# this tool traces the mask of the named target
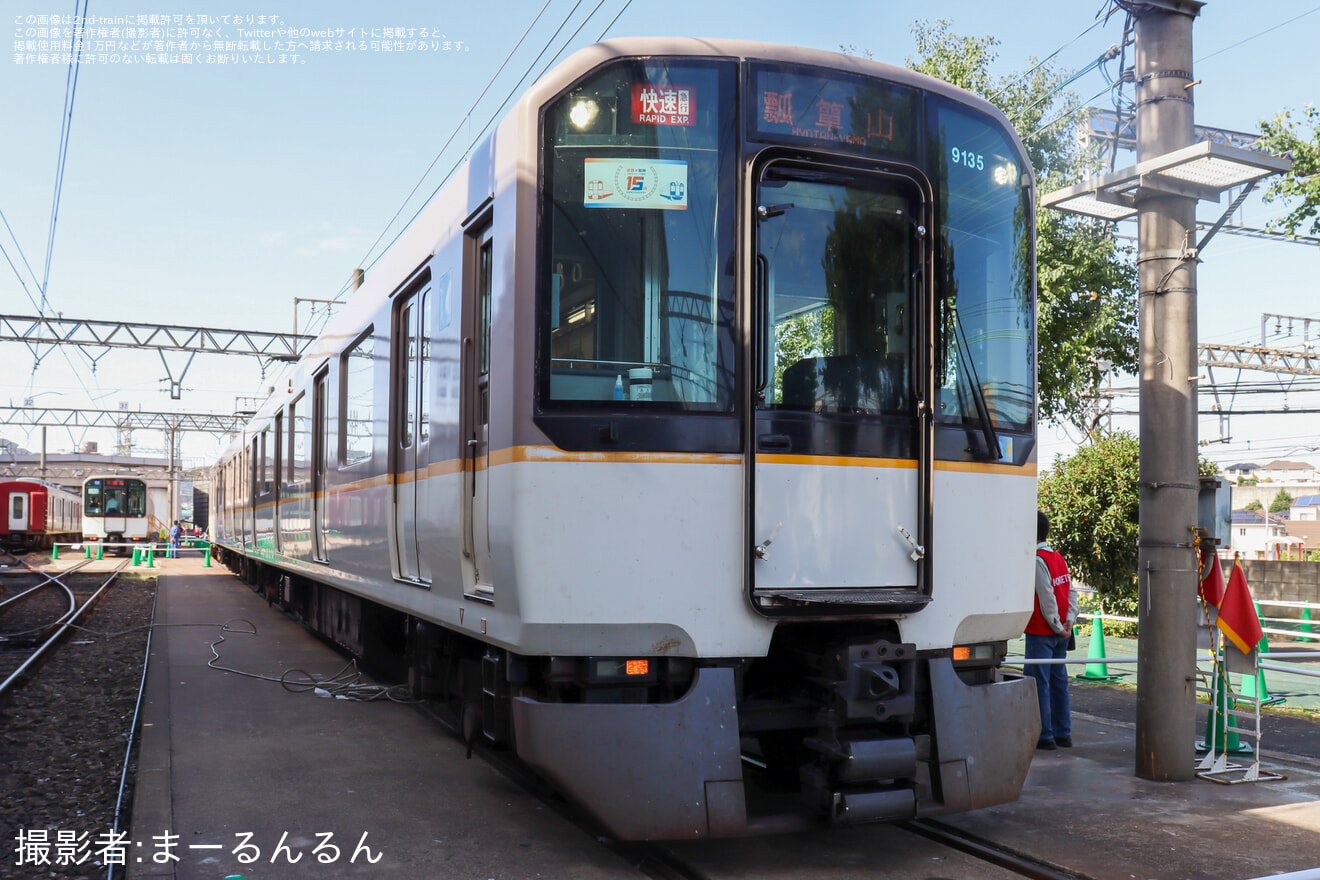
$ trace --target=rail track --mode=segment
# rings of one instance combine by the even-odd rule
[[[547,783],[507,752],[490,750],[477,743],[468,743],[470,754],[481,758],[545,807],[551,809],[649,877],[659,880],[716,880],[728,874],[717,866],[745,864],[746,852],[764,848],[764,839],[735,839],[688,842],[643,842],[614,840],[589,814],[557,795]],[[1094,880],[1089,875],[970,834],[935,820],[916,819],[854,828],[852,834],[874,828],[876,837],[883,837],[886,842],[873,848],[893,862],[907,840],[911,848],[921,847],[923,863],[911,877],[929,877],[929,858],[956,858],[980,867],[975,876],[1002,878],[1021,877],[1033,880]],[[840,830],[814,827],[778,839],[792,842],[787,854],[777,848],[775,860],[779,877],[810,876],[821,858],[832,859],[838,846]],[[432,702],[418,703],[420,711],[462,740],[462,720]],[[873,863],[886,868],[884,876],[897,879],[908,876],[900,870],[891,873],[886,863]],[[946,854],[932,857],[932,851]]]
[[[93,607],[104,592],[128,564],[127,560],[119,566],[93,591],[74,587],[65,580],[87,565],[91,560],[86,560],[53,575],[32,567],[20,558],[19,563],[29,570],[22,575],[24,580],[36,580],[31,584],[9,584],[12,593],[0,602],[0,681],[0,697],[23,681],[64,639],[83,614]]]

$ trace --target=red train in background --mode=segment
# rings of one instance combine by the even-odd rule
[[[0,482],[0,535],[0,545],[7,549],[47,549],[55,542],[81,540],[81,501],[79,495],[42,480],[34,479],[5,479]]]

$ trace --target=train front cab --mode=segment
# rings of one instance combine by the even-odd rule
[[[1039,730],[1033,685],[998,671],[1007,640],[1019,634],[1030,610],[1034,509],[1034,301],[1031,176],[1020,142],[990,105],[908,72],[819,52],[798,59],[651,58],[608,61],[570,84],[549,78],[540,115],[535,417],[528,439],[550,438],[558,461],[609,462],[651,494],[666,480],[641,472],[684,463],[706,467],[706,490],[732,493],[743,522],[731,529],[732,557],[712,550],[705,592],[656,581],[582,547],[583,569],[683,595],[687,632],[656,644],[693,657],[691,689],[673,702],[513,700],[514,741],[519,754],[626,838],[724,836],[782,827],[806,816],[844,823],[958,811],[1016,798]],[[654,539],[682,517],[667,513],[647,524],[635,510],[619,508],[600,522],[602,547],[639,537],[610,531],[610,521],[632,520]],[[676,508],[701,497],[675,488],[666,503]],[[759,641],[720,659],[720,647]],[[609,490],[636,500],[622,482]]]
[[[83,536],[86,541],[99,541],[111,545],[129,543],[145,543],[149,536],[150,499],[147,483],[142,479],[114,475],[90,476],[84,480],[81,499]]]

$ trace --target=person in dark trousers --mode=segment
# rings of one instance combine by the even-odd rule
[[[1066,657],[1072,629],[1079,608],[1066,562],[1061,555],[1046,543],[1049,532],[1049,519],[1044,513],[1038,511],[1038,539],[1035,580],[1035,608],[1025,631],[1025,655],[1027,659],[1062,659]],[[1041,733],[1036,748],[1049,750],[1072,746],[1067,666],[1063,664],[1029,664],[1027,668],[1036,682],[1041,722]]]
[[[169,530],[169,558],[177,558],[177,552],[179,547],[182,534],[182,528],[179,522],[175,520]]]

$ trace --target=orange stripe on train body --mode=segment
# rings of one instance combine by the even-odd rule
[[[575,452],[548,446],[519,446],[499,449],[490,453],[488,463],[477,463],[476,470],[514,463],[601,463],[730,465],[744,463],[742,454],[641,452]],[[917,461],[909,459],[790,455],[757,455],[758,462],[769,464],[824,467],[916,469]],[[959,473],[978,473],[1036,477],[1037,464],[1011,465],[994,463],[952,461],[935,461],[934,470]],[[330,496],[388,485],[413,482],[424,469],[395,474],[387,473],[331,487],[323,495]],[[465,472],[466,459],[452,459],[427,465],[423,472],[426,479]]]

